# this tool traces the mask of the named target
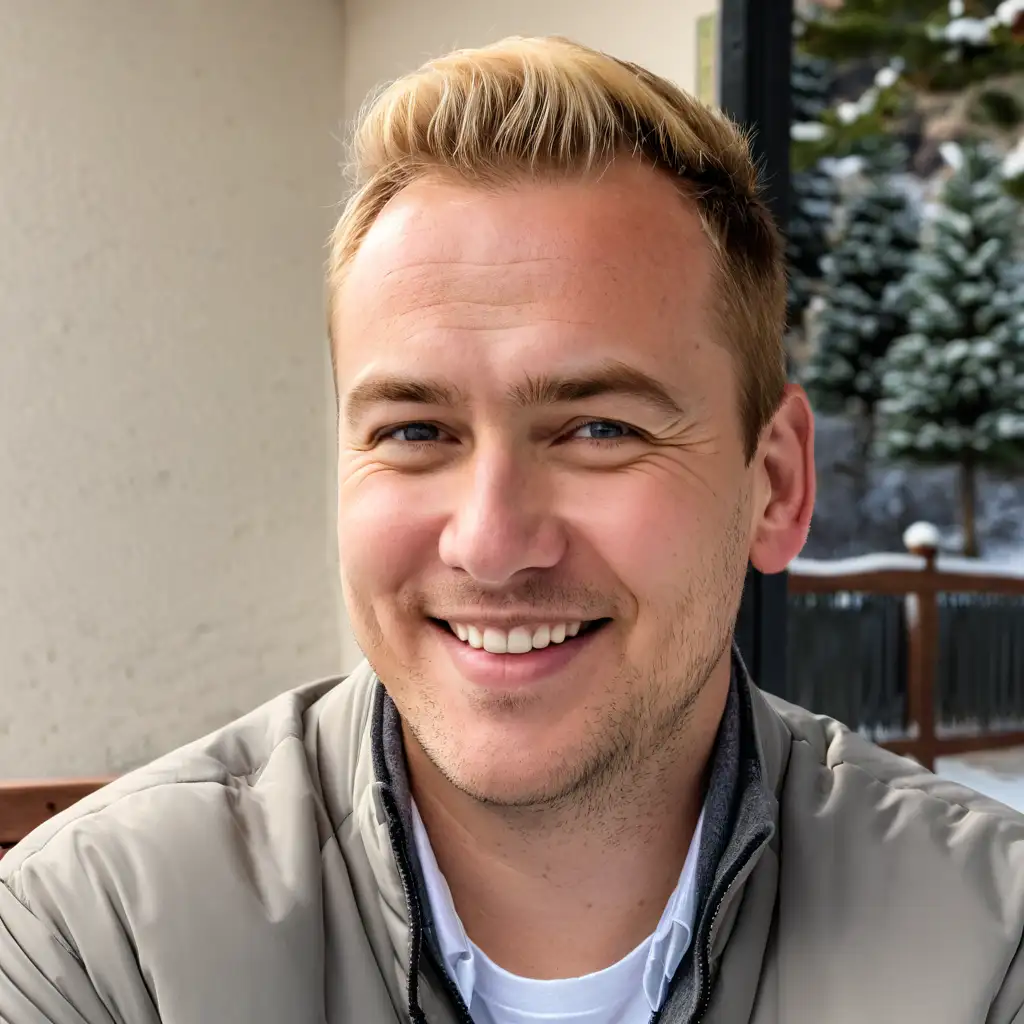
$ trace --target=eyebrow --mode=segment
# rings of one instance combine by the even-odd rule
[[[416,404],[449,407],[458,406],[461,396],[457,388],[445,382],[394,375],[367,378],[355,385],[345,398],[346,417],[349,424],[354,425],[369,407],[380,404]]]
[[[607,361],[591,371],[571,376],[544,375],[539,377],[528,377],[525,384],[513,386],[508,393],[518,406],[527,407],[549,404],[577,402],[594,397],[617,395],[637,399],[664,413],[677,417],[684,415],[684,409],[667,388],[652,376],[630,365],[616,361]]]
[[[517,406],[523,408],[577,402],[596,397],[617,395],[638,399],[661,412],[676,417],[685,415],[683,407],[659,381],[639,369],[617,361],[608,361],[595,369],[576,375],[552,375],[528,376],[524,383],[510,386],[507,397]],[[353,426],[369,407],[380,404],[415,404],[454,408],[464,401],[461,391],[449,382],[396,375],[370,377],[355,385],[347,395],[345,401],[346,419]]]

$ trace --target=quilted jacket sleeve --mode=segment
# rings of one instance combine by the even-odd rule
[[[1011,961],[998,994],[992,1005],[985,1024],[1024,1024],[1024,944],[1018,946],[1016,953]]]
[[[31,913],[4,882],[0,882],[0,1021],[4,1024],[112,1024],[117,1020],[105,1006],[80,960],[70,948]]]
[[[0,1024],[159,1024],[159,1015],[140,963],[123,896],[133,882],[127,874],[117,877],[113,871],[119,850],[116,844],[103,844],[98,815],[86,815],[80,824],[68,827],[56,817],[17,846],[0,861]]]

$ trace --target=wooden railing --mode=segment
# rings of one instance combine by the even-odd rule
[[[111,781],[107,778],[66,780],[18,781],[0,782],[0,856],[40,824]]]
[[[852,559],[845,563],[794,562],[788,581],[791,595],[867,595],[890,600],[898,598],[905,635],[897,657],[903,663],[893,667],[905,688],[903,735],[884,739],[883,746],[912,757],[931,770],[937,757],[1024,744],[1024,590],[1024,575],[968,560],[938,557],[926,533],[921,541],[908,534],[910,554]],[[970,705],[970,688],[993,684],[983,678],[986,672],[999,675],[994,685],[1000,707],[986,709],[984,721],[944,723],[940,719],[944,706],[953,718],[964,718],[963,707]],[[974,663],[961,664],[956,644],[973,649]],[[856,658],[860,652],[845,649],[839,640],[834,653],[835,659]],[[950,635],[959,621],[962,625],[959,636]],[[791,660],[800,656],[800,651],[790,651]],[[956,596],[975,595],[974,599]]]

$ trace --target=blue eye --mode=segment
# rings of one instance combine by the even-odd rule
[[[413,444],[432,443],[441,440],[441,432],[439,428],[427,423],[416,422],[400,426],[389,432],[386,436],[389,439]]]
[[[581,425],[575,430],[573,436],[581,439],[595,441],[611,441],[620,440],[632,435],[633,431],[624,425],[613,421],[606,421],[596,420]]]

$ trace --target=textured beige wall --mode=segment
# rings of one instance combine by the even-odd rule
[[[322,246],[340,186],[338,172],[343,26],[339,0],[0,0],[0,768],[0,777],[72,775],[122,770],[192,738],[289,686],[337,670],[343,644],[335,580],[328,380],[321,309]]]
[[[692,89],[695,82],[695,18],[715,7],[714,1],[529,0],[503,5],[483,0],[0,0],[0,564],[0,778],[120,772],[214,727],[281,689],[352,663],[356,657],[340,611],[334,550],[331,403],[321,317],[321,248],[339,192],[337,133],[371,88],[452,46],[482,44],[507,34],[561,33],[639,61]]]
[[[637,62],[693,91],[696,85],[696,19],[719,8],[714,0],[502,0],[346,0],[345,96],[347,116],[353,117],[369,90],[455,47],[484,45],[508,35],[561,34]]]

